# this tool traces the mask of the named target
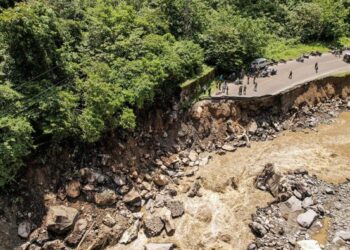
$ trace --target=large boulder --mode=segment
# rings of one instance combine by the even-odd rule
[[[27,221],[23,221],[25,222],[20,223],[18,227],[18,234],[21,238],[25,238],[24,239],[28,237],[31,231],[31,223]]]
[[[108,206],[112,205],[116,203],[117,197],[114,191],[109,189],[105,189],[104,191],[100,193],[96,193],[94,197],[95,201],[96,204],[102,206]]]
[[[318,215],[314,210],[308,209],[306,212],[299,215],[298,214],[297,220],[298,224],[303,227],[306,228],[310,228],[314,221],[317,219]]]
[[[62,205],[60,206],[53,206],[49,207],[49,209],[46,220],[46,226],[48,230],[54,233],[61,234],[66,232],[72,228],[78,215],[78,211],[77,209],[68,207]]]
[[[303,241],[299,241],[298,240],[296,249],[301,250],[321,250],[321,248],[318,242],[314,240],[301,240]]]
[[[83,236],[87,228],[88,222],[87,224],[87,220],[83,219],[81,219],[77,221],[71,234],[68,235],[65,240],[66,244],[73,246],[77,245]]]
[[[169,201],[166,203],[166,207],[170,210],[171,214],[172,217],[175,218],[182,216],[184,213],[184,207],[183,202],[177,201]]]
[[[149,218],[148,218],[144,220],[144,226],[145,234],[149,237],[154,237],[159,235],[162,231],[164,227],[164,224],[161,218],[157,216]]]
[[[124,197],[123,199],[125,203],[129,203],[127,204],[133,203],[137,203],[141,201],[141,197],[138,191],[134,188],[132,188]]]
[[[294,196],[291,196],[288,200],[283,203],[289,208],[291,212],[296,212],[294,211],[302,210],[302,202]]]

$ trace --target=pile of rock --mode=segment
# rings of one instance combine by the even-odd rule
[[[256,214],[252,215],[252,221],[250,224],[251,231],[256,235],[256,240],[247,247],[251,250],[256,249],[301,249],[305,250],[330,249],[347,249],[346,246],[350,246],[350,211],[349,209],[350,201],[346,198],[350,190],[350,183],[346,183],[338,186],[329,184],[314,177],[310,177],[305,170],[297,170],[292,173],[283,175],[276,170],[272,165],[268,165],[261,174],[256,178],[256,184],[258,188],[271,192],[277,200],[268,207],[262,208],[258,208]],[[313,238],[322,228],[326,226],[325,217],[332,222],[326,233],[327,242],[320,242]]]

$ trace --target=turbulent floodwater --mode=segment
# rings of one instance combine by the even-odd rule
[[[200,169],[197,176],[201,176],[203,180],[202,197],[189,198],[180,193],[180,198],[185,202],[186,214],[176,221],[176,234],[171,238],[161,238],[151,239],[155,242],[174,242],[183,250],[197,249],[245,249],[253,237],[248,226],[251,216],[255,211],[257,206],[264,206],[273,199],[268,193],[260,191],[254,188],[254,179],[267,163],[273,163],[281,169],[285,171],[302,167],[308,169],[310,174],[314,174],[326,181],[336,183],[344,182],[350,175],[350,113],[343,113],[335,122],[329,125],[318,126],[317,131],[291,132],[286,132],[280,135],[273,141],[253,143],[251,148],[242,148],[233,153],[227,154],[223,156],[215,155],[208,165]],[[147,239],[141,235],[133,244],[126,249],[135,249],[142,246]],[[233,177],[238,181],[238,189],[234,190],[229,180]],[[192,180],[186,180],[181,184],[182,188],[191,184]],[[117,247],[113,249],[124,249]]]

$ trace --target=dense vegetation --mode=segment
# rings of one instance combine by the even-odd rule
[[[172,95],[182,82],[200,73],[205,63],[224,71],[232,71],[245,65],[255,57],[274,54],[273,49],[279,46],[284,49],[290,46],[302,46],[306,43],[335,43],[348,40],[350,14],[349,10],[350,2],[341,0],[176,0],[40,0],[26,1],[0,0],[0,183],[0,187],[14,177],[24,157],[34,150],[36,141],[44,136],[54,142],[69,138],[89,142],[97,141],[106,130],[115,129],[133,130],[136,125],[135,111],[158,100],[165,99]]]

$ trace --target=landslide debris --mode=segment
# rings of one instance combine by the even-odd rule
[[[350,245],[350,202],[349,198],[350,186],[350,181],[339,185],[331,184],[318,179],[314,176],[310,176],[306,170],[298,170],[284,174],[279,173],[277,169],[270,163],[257,178],[256,187],[263,190],[268,191],[275,197],[275,201],[267,207],[257,208],[257,213],[252,215],[252,221],[249,226],[257,238],[248,247],[249,250],[260,249],[286,249],[320,250],[349,249]]]

